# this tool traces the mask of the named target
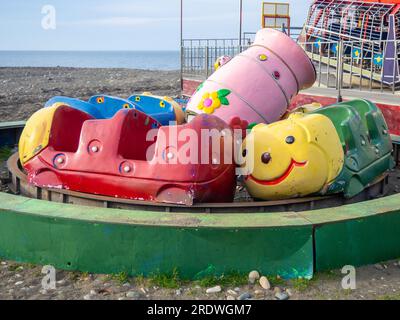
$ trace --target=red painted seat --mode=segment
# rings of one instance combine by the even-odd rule
[[[220,137],[216,139],[218,146],[213,148],[214,137],[210,136],[202,137],[202,130],[218,130],[213,133],[217,134],[224,130],[232,130],[225,122],[214,116],[200,115],[187,125],[171,126],[155,129],[157,122],[145,114],[137,110],[121,110],[111,119],[92,119],[85,113],[63,105],[55,110],[48,145],[38,154],[24,164],[30,181],[36,185],[43,187],[63,188],[76,191],[132,199],[189,204],[196,202],[232,202],[236,186],[235,167],[232,157],[225,163],[224,149],[225,139]],[[206,163],[201,161],[205,155]],[[203,141],[209,142],[204,147]],[[188,162],[180,161],[189,158]]]

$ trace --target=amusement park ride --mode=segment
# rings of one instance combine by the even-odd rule
[[[338,41],[344,41],[343,53],[351,56],[361,64],[363,69],[374,72],[376,79],[390,85],[400,83],[398,58],[400,54],[400,42],[397,41],[400,35],[400,1],[393,0],[377,1],[372,0],[358,1],[347,1],[317,0],[311,6],[304,29],[304,33],[301,37],[300,42],[314,43],[315,48],[324,52],[331,51],[332,56],[338,53]]]
[[[262,17],[263,26],[249,47],[241,47],[234,57],[219,57],[213,73],[202,79],[183,78],[183,87],[191,98],[187,101],[155,96],[150,93],[136,94],[127,99],[98,95],[86,101],[65,97],[54,97],[28,120],[19,140],[19,151],[8,160],[10,189],[20,196],[0,194],[0,256],[28,261],[52,263],[63,268],[99,272],[125,271],[130,274],[170,271],[177,266],[185,276],[192,278],[208,272],[246,271],[255,267],[265,272],[291,278],[299,276],[311,277],[314,271],[349,264],[357,265],[399,256],[400,199],[398,194],[387,196],[389,175],[398,163],[399,105],[388,105],[376,93],[379,103],[362,99],[346,99],[338,104],[332,96],[303,92],[319,81],[321,65],[345,74],[347,65],[370,73],[370,80],[394,86],[399,82],[399,44],[396,37],[399,33],[400,1],[352,1],[316,0],[311,6],[307,20],[297,42],[280,30],[283,23],[288,34],[291,30],[288,4],[264,3]],[[371,233],[380,235],[376,242],[364,243]],[[106,209],[79,207],[71,204],[102,206]],[[204,57],[208,75],[209,54],[208,47]],[[173,140],[189,131],[191,137]],[[350,55],[351,64],[342,60],[342,56]],[[179,161],[189,155],[194,162]],[[205,137],[201,134],[205,129],[213,133]],[[340,255],[334,254],[339,246],[342,250]],[[50,238],[52,244],[42,247]],[[7,237],[16,237],[15,243]]]

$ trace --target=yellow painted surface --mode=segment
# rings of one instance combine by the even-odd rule
[[[338,176],[342,169],[344,161],[344,153],[336,130],[329,118],[319,114],[313,114],[293,113],[287,119],[268,125],[260,124],[253,128],[241,147],[246,150],[245,161],[243,167],[248,175],[246,181],[246,187],[252,196],[259,199],[270,200],[290,198],[309,195],[314,193],[321,192]],[[271,160],[267,163],[262,161],[263,153],[269,153]],[[289,137],[294,137],[294,142],[290,144],[286,142]]]
[[[58,107],[66,104],[57,104],[57,103],[51,107],[41,109],[32,115],[27,122],[25,127],[21,135],[19,143],[19,154],[21,163],[24,164],[32,158],[47,146],[49,142],[49,137],[55,111],[59,108]]]
[[[291,114],[296,113],[310,113],[322,107],[322,104],[315,102],[313,103],[301,106],[298,107],[294,109],[290,112]]]

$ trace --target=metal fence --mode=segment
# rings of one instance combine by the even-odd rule
[[[375,91],[396,93],[399,89],[400,77],[398,72],[399,68],[399,54],[396,52],[398,47],[397,41],[338,41],[336,42],[328,41],[320,42],[308,42],[298,43],[301,45],[315,65],[317,73],[317,81],[316,86],[320,87],[342,89],[358,89],[364,91]],[[394,49],[394,53],[388,55],[386,51],[389,47]]]
[[[389,46],[396,51],[400,45],[400,41],[365,41],[361,43],[356,41],[340,41],[334,42],[330,41],[322,42],[297,42],[303,48],[315,65],[318,77],[315,86],[324,88],[347,89],[399,93],[400,89],[399,62],[400,52],[395,52],[389,58],[386,51]],[[182,54],[182,71],[183,77],[206,79],[214,70],[214,64],[217,58],[224,55],[234,56],[249,47],[249,43],[241,42],[246,44],[239,47],[237,39],[234,45],[222,45],[214,46],[209,42],[210,46],[201,46],[191,45],[183,47]],[[250,34],[246,33],[246,39],[250,39]]]
[[[183,56],[182,59],[182,72],[183,76],[188,76],[198,78],[207,78],[214,70],[214,64],[218,57],[225,56],[229,56],[233,57],[249,47],[247,46],[238,46],[212,47],[205,46],[203,47],[184,47],[182,51]]]
[[[290,27],[290,29],[289,29],[283,24],[281,28],[280,28],[276,30],[282,31],[289,35],[294,41],[298,41],[298,39],[302,32],[303,28],[304,27]],[[253,42],[256,34],[256,32],[244,32],[244,39],[248,40],[247,41],[246,44],[249,45]]]

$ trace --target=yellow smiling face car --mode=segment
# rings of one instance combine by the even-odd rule
[[[309,114],[293,113],[287,119],[268,125],[262,124],[255,126],[247,137],[242,146],[243,163],[242,168],[247,174],[245,178],[245,184],[251,196],[257,199],[272,200],[299,197],[315,193],[323,192],[328,186],[340,173],[343,167],[344,159],[344,154],[340,139],[334,126],[328,117],[318,114]]]

